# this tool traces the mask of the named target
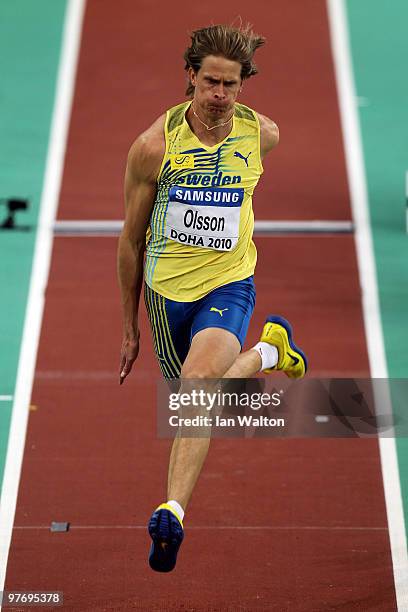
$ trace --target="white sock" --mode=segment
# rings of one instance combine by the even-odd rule
[[[270,368],[274,367],[278,362],[278,351],[276,347],[266,342],[258,342],[253,348],[252,350],[256,350],[259,354],[262,360],[261,371]]]
[[[175,500],[170,500],[166,502],[177,514],[179,517],[181,521],[183,521],[184,515],[184,511],[180,504]]]

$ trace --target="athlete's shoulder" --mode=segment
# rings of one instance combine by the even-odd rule
[[[235,116],[239,119],[244,119],[247,126],[252,122],[260,132],[261,158],[266,157],[264,156],[279,143],[279,131],[278,127],[274,121],[264,115],[261,114],[249,107],[240,103],[235,103]]]
[[[278,144],[279,140],[279,129],[276,123],[271,119],[257,112],[260,127],[261,147],[261,156],[263,157]]]
[[[163,114],[146,130],[138,136],[131,146],[128,155],[127,165],[130,172],[136,177],[148,179],[157,177],[165,150],[165,141],[164,128],[166,120],[166,114]]]

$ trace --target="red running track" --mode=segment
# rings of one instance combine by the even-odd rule
[[[164,497],[169,441],[155,439],[155,380],[160,376],[153,355],[145,314],[142,321],[142,351],[135,371],[120,389],[117,383],[117,362],[121,337],[120,307],[115,275],[116,240],[107,238],[59,238],[55,241],[34,386],[21,483],[5,588],[65,591],[65,610],[226,610],[237,611],[396,610],[395,597],[377,441],[356,439],[258,440],[215,440],[187,515],[185,539],[176,571],[165,576],[150,572],[146,560],[149,542],[145,526],[150,512]],[[58,218],[117,218],[121,216],[121,185],[126,151],[133,137],[167,106],[179,102],[183,85],[181,57],[188,29],[248,12],[243,2],[196,6],[194,14],[186,1],[159,9],[144,2],[89,0],[87,8]],[[281,127],[282,143],[268,162],[255,204],[258,218],[313,218],[350,219],[350,212],[324,1],[312,0],[303,3],[259,2],[251,8],[249,18],[270,42],[259,54],[260,76],[246,84],[243,101],[272,116]],[[256,341],[265,313],[279,311],[293,321],[297,339],[311,358],[311,375],[358,376],[368,372],[354,243],[350,236],[258,238],[257,305],[247,344]],[[50,521],[71,521],[69,533],[49,533]]]

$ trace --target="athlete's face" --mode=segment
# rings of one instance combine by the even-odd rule
[[[190,67],[189,74],[192,84],[195,88],[194,97],[194,104],[209,118],[215,121],[219,120],[230,114],[242,85],[241,76],[241,63],[234,61],[222,57],[209,55],[203,59],[201,67],[196,74]]]

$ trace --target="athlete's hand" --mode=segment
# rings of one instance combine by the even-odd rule
[[[139,344],[140,334],[138,330],[136,339],[124,338],[122,343],[120,359],[120,377],[119,384],[121,385],[126,377],[130,372],[132,368],[133,364],[137,357],[139,352]]]

